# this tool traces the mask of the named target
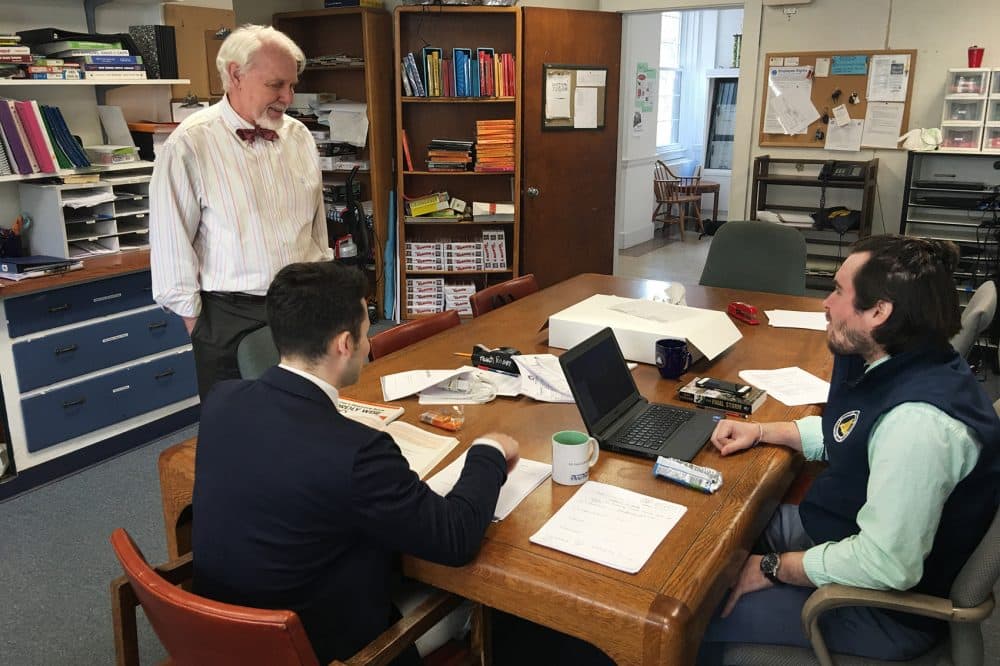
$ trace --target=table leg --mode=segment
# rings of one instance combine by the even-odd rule
[[[712,220],[714,223],[718,223],[719,197],[721,188],[715,188],[713,195],[713,211]]]

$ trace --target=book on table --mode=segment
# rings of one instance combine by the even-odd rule
[[[706,407],[749,415],[756,411],[763,403],[767,396],[766,391],[757,387],[753,387],[743,395],[738,395],[728,392],[696,385],[700,378],[696,376],[692,381],[678,389],[678,397],[682,400]]]
[[[394,421],[406,411],[402,406],[371,402],[348,398],[340,396],[338,400],[338,410],[343,414],[351,418],[358,414],[368,415],[377,417],[384,423],[388,424]]]
[[[359,422],[389,434],[397,445],[413,471],[422,479],[426,478],[430,471],[434,469],[439,462],[458,445],[459,440],[453,437],[434,434],[414,425],[400,421],[386,423],[378,416],[359,411],[353,411],[344,415]]]

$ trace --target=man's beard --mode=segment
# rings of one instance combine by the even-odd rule
[[[877,346],[876,342],[869,336],[854,329],[835,328],[831,325],[828,330],[827,343],[831,352],[842,355],[857,354],[867,359]],[[835,338],[834,333],[839,333]]]
[[[256,125],[262,128],[272,130],[276,130],[280,129],[284,121],[284,115],[283,115],[277,119],[273,119],[268,115],[268,111],[266,108],[255,120]]]

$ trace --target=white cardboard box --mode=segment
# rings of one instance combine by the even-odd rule
[[[742,335],[727,315],[721,312],[645,300],[605,295],[594,295],[549,317],[549,346],[566,349],[571,348],[605,327],[611,327],[626,360],[655,364],[655,341],[665,338],[686,339],[693,357],[713,359],[741,339]]]

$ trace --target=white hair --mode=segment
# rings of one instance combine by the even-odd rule
[[[228,63],[235,63],[241,72],[245,72],[252,65],[252,61],[257,51],[266,44],[274,45],[285,52],[296,61],[299,75],[303,71],[305,64],[305,55],[298,45],[284,33],[269,26],[246,24],[232,32],[223,42],[216,59],[216,65],[220,75],[224,91],[228,92],[231,82],[228,70]]]

